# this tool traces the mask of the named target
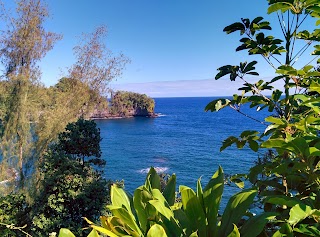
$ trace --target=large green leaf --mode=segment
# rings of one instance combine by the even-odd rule
[[[285,149],[285,146],[288,144],[283,140],[285,139],[279,138],[277,139],[270,139],[266,141],[261,144],[261,147],[266,148],[280,148]]]
[[[187,235],[191,235],[191,234],[196,231],[192,230],[192,225],[185,212],[182,208],[182,204],[179,209],[175,209],[174,212],[173,210],[175,219],[179,224],[179,225],[181,233],[184,233],[187,237]],[[176,234],[176,236],[181,236],[177,234]]]
[[[143,233],[137,224],[134,215],[130,212],[129,212],[125,209],[126,208],[109,205],[108,207],[114,216],[118,217],[122,221],[135,232],[140,235]]]
[[[193,232],[190,236],[189,234],[189,237],[198,237],[198,236],[197,232]]]
[[[164,229],[161,225],[157,224],[153,224],[155,225],[152,225],[147,234],[147,237],[167,237],[167,235]]]
[[[295,225],[306,218],[310,216],[317,211],[309,206],[304,204],[297,204],[290,209],[289,217],[290,215],[288,222],[289,224],[294,226]]]
[[[171,209],[165,206],[163,202],[159,200],[150,200],[149,203],[153,206],[154,206],[157,211],[164,216],[169,220],[174,217],[174,215]]]
[[[218,212],[220,205],[220,203],[222,196],[224,184],[224,174],[222,169],[219,165],[219,167],[206,186],[203,191],[203,197],[205,212],[206,218],[207,216],[208,226],[207,230],[208,235],[213,237],[216,236],[218,228],[217,226],[217,222]]]
[[[102,227],[109,231],[110,231],[116,235],[121,236],[130,234],[132,231],[121,219],[115,216],[108,217],[104,216],[102,216],[101,218],[100,216]]]
[[[179,232],[180,235],[180,230],[176,228],[179,225],[177,220],[174,218],[174,214],[172,210],[164,197],[160,191],[161,190],[156,189],[152,189],[152,194],[155,199],[156,200],[150,200],[149,203],[160,213],[167,218],[168,221],[164,220],[162,221],[167,224],[167,228],[175,234],[176,234]]]
[[[176,175],[174,174],[172,174],[166,185],[166,186],[163,192],[163,196],[165,197],[167,201],[170,206],[174,205],[175,200],[176,196]]]
[[[91,229],[92,228],[97,231],[110,237],[119,237],[119,236],[104,228],[99,226],[91,225]]]
[[[94,228],[89,234],[87,237],[100,237],[98,233]]]
[[[269,203],[277,205],[282,206],[292,207],[298,204],[302,204],[302,202],[298,199],[293,197],[289,197],[282,195],[275,195],[273,196],[267,196],[264,201],[264,203]]]
[[[219,229],[218,236],[226,236],[232,231],[233,225],[234,224],[238,224],[238,223],[246,212],[250,206],[253,202],[254,198],[257,194],[257,190],[253,189],[248,189],[250,190],[245,190],[239,193],[238,193],[230,198],[221,219],[221,225]]]
[[[65,228],[61,228],[59,232],[59,236],[57,237],[75,237],[75,236],[70,230]]]
[[[193,232],[198,230],[198,233],[199,237],[207,236],[206,235],[206,217],[200,202],[195,193],[192,189],[186,186],[180,186],[179,189],[181,196],[183,207],[184,210],[187,216],[190,221],[191,227]]]
[[[129,199],[127,195],[123,189],[116,186],[118,185],[114,184],[113,184],[111,188],[111,192],[110,194],[111,198],[112,206],[122,207],[124,206],[127,210],[127,211],[131,212],[130,200]]]
[[[265,225],[271,220],[275,218],[280,213],[274,213],[266,212],[262,214],[257,216],[252,217],[247,221],[245,223],[241,228],[240,234],[241,232],[241,237],[255,237],[259,235],[264,229]]]
[[[202,186],[201,183],[201,176],[197,181],[197,196],[199,200],[202,207],[204,208],[203,192]]]
[[[287,143],[286,148],[288,150],[292,150],[291,147],[292,147],[296,155],[303,156],[305,158],[306,158],[310,155],[309,152],[309,146],[304,138],[300,137],[298,137],[293,140]]]
[[[147,180],[146,178],[145,186],[149,189],[150,193],[152,189],[159,189],[159,191],[161,187],[160,182],[160,178],[156,171],[153,167],[151,167],[147,175]]]
[[[272,13],[276,11],[279,11],[284,12],[289,10],[294,7],[293,6],[292,3],[283,1],[281,2],[275,3],[269,6],[268,10],[268,14]]]
[[[143,185],[135,190],[133,198],[134,207],[137,215],[140,226],[143,231],[146,232],[147,228],[148,218],[147,201],[152,200],[152,196]]]
[[[288,123],[285,121],[285,120],[271,116],[268,117],[264,120],[267,122],[268,122],[279,125],[284,125]]]
[[[238,229],[236,225],[233,224],[233,228],[232,232],[226,237],[240,237],[240,234]]]

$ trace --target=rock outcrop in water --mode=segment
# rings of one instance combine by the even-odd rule
[[[95,119],[106,119],[118,118],[141,117],[158,117],[154,112],[155,103],[153,99],[144,94],[137,93],[124,91],[119,91],[111,95],[111,99],[107,108],[98,108],[98,106],[90,116],[90,118]]]

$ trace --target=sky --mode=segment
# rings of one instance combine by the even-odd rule
[[[228,79],[214,80],[218,67],[228,64],[237,64],[241,61],[263,60],[260,58],[249,57],[245,52],[236,53],[235,49],[239,44],[239,33],[228,35],[223,32],[224,27],[243,18],[253,18],[257,16],[263,16],[272,23],[276,21],[275,16],[266,15],[267,5],[267,0],[233,0],[225,1],[203,0],[83,0],[48,0],[47,4],[51,15],[45,25],[46,29],[63,35],[63,39],[59,41],[41,62],[42,80],[46,86],[54,85],[66,72],[66,68],[74,62],[72,48],[79,42],[78,37],[83,33],[91,33],[98,25],[105,25],[108,29],[108,34],[105,43],[115,54],[124,53],[131,61],[124,70],[122,76],[110,84],[111,89],[128,90],[146,94],[152,97],[210,96],[231,95],[236,92],[240,82],[232,83]],[[257,69],[262,77],[272,77],[272,71],[267,65],[262,63]],[[247,80],[256,80],[254,77]]]

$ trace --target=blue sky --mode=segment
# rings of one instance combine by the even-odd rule
[[[47,2],[52,17],[46,23],[46,29],[62,34],[63,38],[44,59],[41,64],[43,75],[43,82],[48,86],[56,83],[59,78],[65,74],[66,68],[73,63],[72,49],[78,42],[77,36],[84,32],[91,32],[102,23],[108,27],[108,36],[105,43],[114,53],[121,52],[131,59],[131,63],[125,69],[122,76],[109,85],[114,89],[131,90],[145,93],[154,97],[179,96],[201,96],[232,95],[239,84],[230,84],[229,80],[217,81],[213,80],[218,68],[226,64],[237,64],[241,61],[252,60],[257,58],[248,57],[245,52],[236,53],[234,49],[238,46],[239,34],[226,35],[222,30],[225,26],[237,21],[242,17],[253,18],[260,15],[275,23],[275,17],[266,15],[267,0],[233,0],[225,1],[203,0],[86,0],[55,0]],[[272,72],[266,64],[261,64],[258,69],[262,77],[272,77]]]

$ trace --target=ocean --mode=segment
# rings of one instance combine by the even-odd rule
[[[203,188],[220,165],[227,175],[246,173],[262,153],[256,153],[247,148],[238,150],[235,145],[220,152],[222,141],[230,136],[238,136],[244,130],[253,130],[264,131],[264,126],[238,113],[229,107],[218,112],[205,112],[205,106],[215,98],[155,98],[155,112],[161,116],[154,118],[134,118],[110,120],[96,120],[97,124],[100,129],[102,139],[101,143],[102,157],[106,160],[105,177],[112,180],[124,180],[126,190],[133,193],[134,189],[143,184],[148,170],[152,166],[165,173],[170,174],[175,173],[177,177],[177,186],[182,184],[195,188],[197,180],[201,177]],[[258,112],[244,105],[243,111],[263,121],[269,112],[263,110]],[[223,206],[229,197],[240,190],[234,187],[225,186]]]

